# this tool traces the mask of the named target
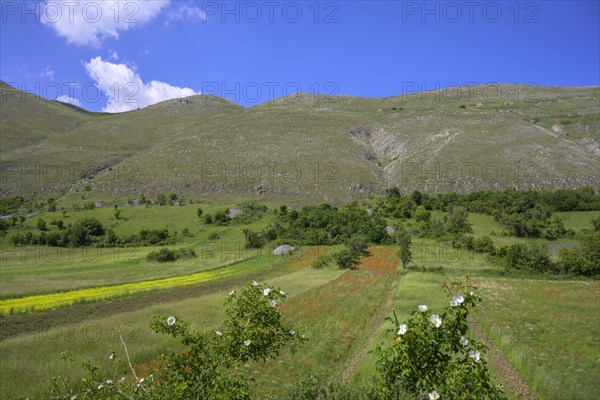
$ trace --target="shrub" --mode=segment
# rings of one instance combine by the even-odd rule
[[[71,398],[96,400],[117,399],[159,400],[184,399],[210,400],[217,399],[252,399],[249,382],[253,379],[250,370],[244,367],[247,363],[275,359],[283,350],[290,350],[293,354],[299,346],[307,340],[298,327],[293,327],[283,323],[279,309],[285,300],[285,293],[278,288],[261,285],[254,282],[244,287],[239,293],[231,292],[226,301],[226,317],[219,329],[208,331],[191,331],[188,323],[176,315],[154,317],[150,327],[155,333],[166,334],[180,341],[183,349],[178,345],[173,353],[163,356],[151,376],[139,376],[130,362],[125,346],[126,363],[121,361],[112,353],[107,362],[113,364],[106,369],[87,364],[87,375],[82,381],[78,392],[72,389],[73,385],[63,378],[54,378],[53,398],[67,399]],[[129,365],[135,379],[118,378],[118,376]]]
[[[526,271],[549,272],[556,272],[556,269],[550,258],[547,247],[543,244],[529,243],[527,245],[519,243],[512,245],[503,251],[505,255],[504,261],[506,269],[511,270]]]
[[[192,258],[196,257],[196,253],[190,249],[180,248],[176,250],[172,250],[167,248],[161,248],[160,250],[151,252],[147,255],[146,259],[149,261],[165,263],[163,262],[173,262],[183,258]]]
[[[149,253],[146,257],[147,261],[160,262],[162,263],[167,262],[173,262],[177,260],[176,252],[167,248],[161,248],[160,250],[154,251]]]
[[[37,226],[38,230],[42,231],[46,231],[48,230],[47,226],[46,221],[41,218],[39,218],[37,222]]]
[[[336,262],[339,268],[346,269],[353,268],[360,260],[360,255],[348,248],[345,248],[334,251],[331,255],[332,260]]]
[[[559,253],[561,267],[565,272],[578,275],[596,277],[600,277],[600,231],[583,231],[580,246],[570,249],[562,249]]]
[[[245,247],[248,248],[260,248],[264,245],[264,241],[265,242],[263,238],[260,234],[249,229],[244,229],[243,231],[245,238],[246,244],[245,242]]]
[[[366,255],[368,246],[366,237],[363,235],[354,235],[349,239],[347,240],[346,245],[347,247],[357,254],[362,255]]]
[[[487,236],[481,236],[483,237],[473,239],[472,244],[472,249],[477,252],[490,254],[493,255],[496,253],[496,248],[491,238]]]
[[[327,255],[321,255],[311,262],[310,266],[313,268],[318,269],[326,267],[331,261],[331,256]]]
[[[381,396],[386,399],[397,398],[402,391],[408,391],[421,398],[434,398],[460,400],[500,400],[505,398],[501,388],[493,385],[487,363],[482,354],[485,350],[484,345],[472,339],[466,339],[469,308],[474,306],[476,301],[481,300],[464,284],[462,294],[454,296],[452,288],[446,287],[452,298],[449,306],[439,315],[434,314],[423,305],[419,306],[403,324],[395,320],[395,328],[390,331],[394,334],[393,344],[386,349],[380,344],[375,350],[380,381],[379,386]],[[454,289],[463,284],[454,283]]]

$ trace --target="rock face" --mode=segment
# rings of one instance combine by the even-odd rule
[[[282,245],[274,249],[272,253],[275,255],[278,255],[287,254],[291,251],[295,249],[293,246],[285,244],[286,245]]]
[[[229,209],[229,213],[228,215],[230,219],[232,219],[236,216],[242,213],[242,211],[238,209]]]

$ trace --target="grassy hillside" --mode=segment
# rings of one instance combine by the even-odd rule
[[[248,108],[214,96],[195,96],[167,101],[142,109],[120,114],[96,114],[83,112],[57,102],[41,101],[18,101],[20,93],[10,96],[2,108],[2,195],[67,192],[77,198],[83,193],[83,179],[90,181],[93,193],[98,195],[125,196],[173,191],[195,196],[218,196],[223,195],[298,198],[311,201],[346,201],[396,185],[406,192],[418,189],[427,192],[469,191],[510,187],[527,188],[600,187],[596,172],[600,164],[600,92],[598,87],[569,88],[501,85],[481,85],[397,96],[383,99],[299,93]],[[22,173],[34,169],[34,174]]]

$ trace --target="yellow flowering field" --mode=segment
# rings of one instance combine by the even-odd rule
[[[248,260],[212,270],[199,272],[188,275],[109,286],[73,290],[71,291],[6,299],[0,300],[0,314],[48,309],[73,304],[77,302],[103,300],[116,297],[125,296],[130,294],[191,285],[232,276],[272,263],[272,258],[264,257],[259,257],[256,259]]]

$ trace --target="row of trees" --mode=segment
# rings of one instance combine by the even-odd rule
[[[168,229],[141,229],[138,234],[118,237],[112,229],[105,229],[101,222],[95,218],[84,218],[66,226],[60,224],[59,230],[48,231],[41,229],[39,233],[35,233],[31,231],[23,232],[18,232],[11,237],[11,241],[13,245],[46,245],[56,247],[82,247],[86,246],[107,247],[140,245],[143,246],[167,244],[173,243],[174,239],[170,234]],[[46,228],[44,220],[38,220],[38,228],[42,228]]]
[[[398,188],[392,188],[387,191],[386,196],[377,203],[374,210],[376,214],[388,217],[403,219],[415,218],[419,220],[426,217],[428,211],[434,210],[447,211],[460,207],[469,212],[483,213],[494,216],[497,221],[505,227],[506,234],[518,237],[539,237],[553,240],[562,237],[573,235],[573,232],[566,229],[561,218],[552,213],[556,211],[581,211],[600,210],[600,196],[591,188],[585,187],[575,190],[539,191],[524,191],[508,190],[493,192],[476,192],[464,195],[459,195],[454,193],[432,196],[416,191],[409,195],[402,195]]]
[[[275,221],[271,225],[280,240],[290,243],[300,243],[308,245],[327,245],[342,244],[356,235],[362,235],[368,243],[381,244],[390,241],[385,229],[387,224],[383,218],[371,215],[356,203],[340,208],[324,203],[317,206],[307,206],[299,210],[288,210],[286,206],[280,210]]]

